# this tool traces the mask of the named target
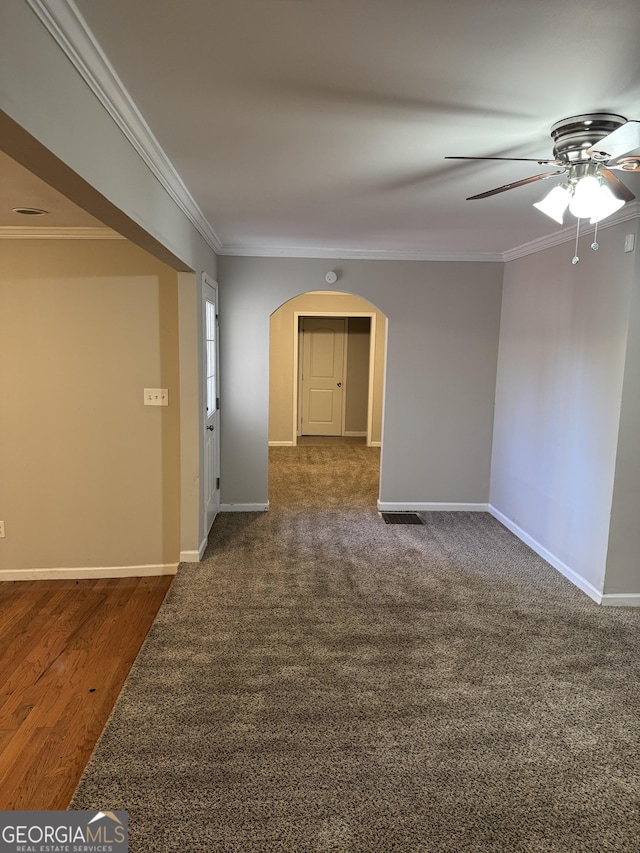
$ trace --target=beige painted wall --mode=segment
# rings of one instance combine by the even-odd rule
[[[370,318],[361,318],[353,317],[347,319],[347,330],[348,338],[346,374],[345,417],[345,432],[367,432],[370,343]]]
[[[344,316],[359,312],[374,312],[376,316],[376,350],[374,370],[372,442],[380,442],[382,417],[384,378],[384,354],[386,331],[385,316],[366,300],[354,295],[334,293],[305,293],[288,301],[272,314],[270,323],[269,442],[291,442],[293,437],[294,353],[297,341],[294,323],[294,312],[338,312]]]
[[[3,393],[0,414],[0,518],[6,522],[6,539],[0,539],[0,569],[107,567],[176,564],[180,548],[180,416],[178,342],[178,284],[176,272],[127,241],[2,241],[0,260],[0,387]],[[143,387],[169,388],[169,408],[143,407]]]

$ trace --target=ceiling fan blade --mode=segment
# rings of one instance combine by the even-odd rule
[[[630,120],[594,144],[587,152],[589,154],[596,152],[608,155],[609,159],[614,159],[640,148],[640,121]]]
[[[444,159],[469,160],[490,160],[507,161],[530,162],[534,162],[540,165],[547,164],[554,164],[561,165],[559,162],[553,159],[525,158],[503,157],[490,157],[492,156],[485,157],[481,156],[477,157],[473,156],[445,156]]]
[[[472,200],[485,198],[505,191],[545,179],[564,174],[562,171],[556,171],[539,174],[531,177],[507,184],[497,188],[469,197],[465,200]]]
[[[615,176],[609,169],[601,168],[600,172],[613,195],[617,198],[627,202],[634,200],[635,196],[628,187]]]

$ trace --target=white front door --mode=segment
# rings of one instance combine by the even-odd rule
[[[205,275],[203,275],[204,355],[204,365],[203,376],[204,380],[203,397],[205,402],[204,433],[205,493],[205,532],[207,535],[219,510],[220,500],[219,463],[220,459],[218,373],[218,324],[217,301],[217,285]]]
[[[302,345],[302,379],[301,383],[302,405],[301,434],[306,435],[342,435],[343,378],[345,318],[303,318],[302,323],[303,340]]]

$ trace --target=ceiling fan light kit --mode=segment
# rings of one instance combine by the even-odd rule
[[[534,203],[534,207],[559,223],[563,224],[564,213],[568,209],[571,214],[577,218],[588,218],[592,225],[602,221],[624,206],[626,200],[617,198],[604,182],[597,164],[579,164],[570,167],[568,181],[552,189],[540,202]]]
[[[553,159],[493,157],[448,157],[444,159],[530,160],[540,165],[551,164],[559,168],[557,172],[547,172],[517,181],[471,197],[467,200],[480,199],[540,180],[565,175],[565,180],[532,206],[562,225],[567,210],[578,220],[576,243],[578,238],[581,219],[587,219],[597,227],[599,223],[616,212],[636,196],[613,174],[612,169],[624,172],[640,171],[640,156],[626,156],[640,147],[640,121],[629,121],[622,116],[606,113],[591,113],[562,119],[551,127],[551,136],[554,142]],[[590,247],[597,251],[598,243],[595,237]],[[578,263],[577,249],[572,262]]]
[[[541,200],[533,204],[533,206],[557,222],[562,225],[565,212],[571,200],[571,190],[568,184],[562,184],[555,187]]]
[[[596,202],[596,208],[590,217],[590,223],[594,224],[608,217],[623,207],[626,202],[624,200],[616,198],[607,186],[600,185]]]

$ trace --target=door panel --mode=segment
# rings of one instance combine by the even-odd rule
[[[341,435],[342,429],[344,339],[345,323],[344,318],[303,318],[302,323],[303,338],[302,353],[302,414],[301,431],[303,435]]]
[[[332,424],[334,420],[334,394],[332,390],[311,389],[309,392],[309,421],[316,423],[321,423]]]
[[[321,327],[304,333],[308,335],[309,347],[309,373],[312,378],[319,379],[334,378],[336,371],[336,356],[335,347],[337,335],[334,330]]]

